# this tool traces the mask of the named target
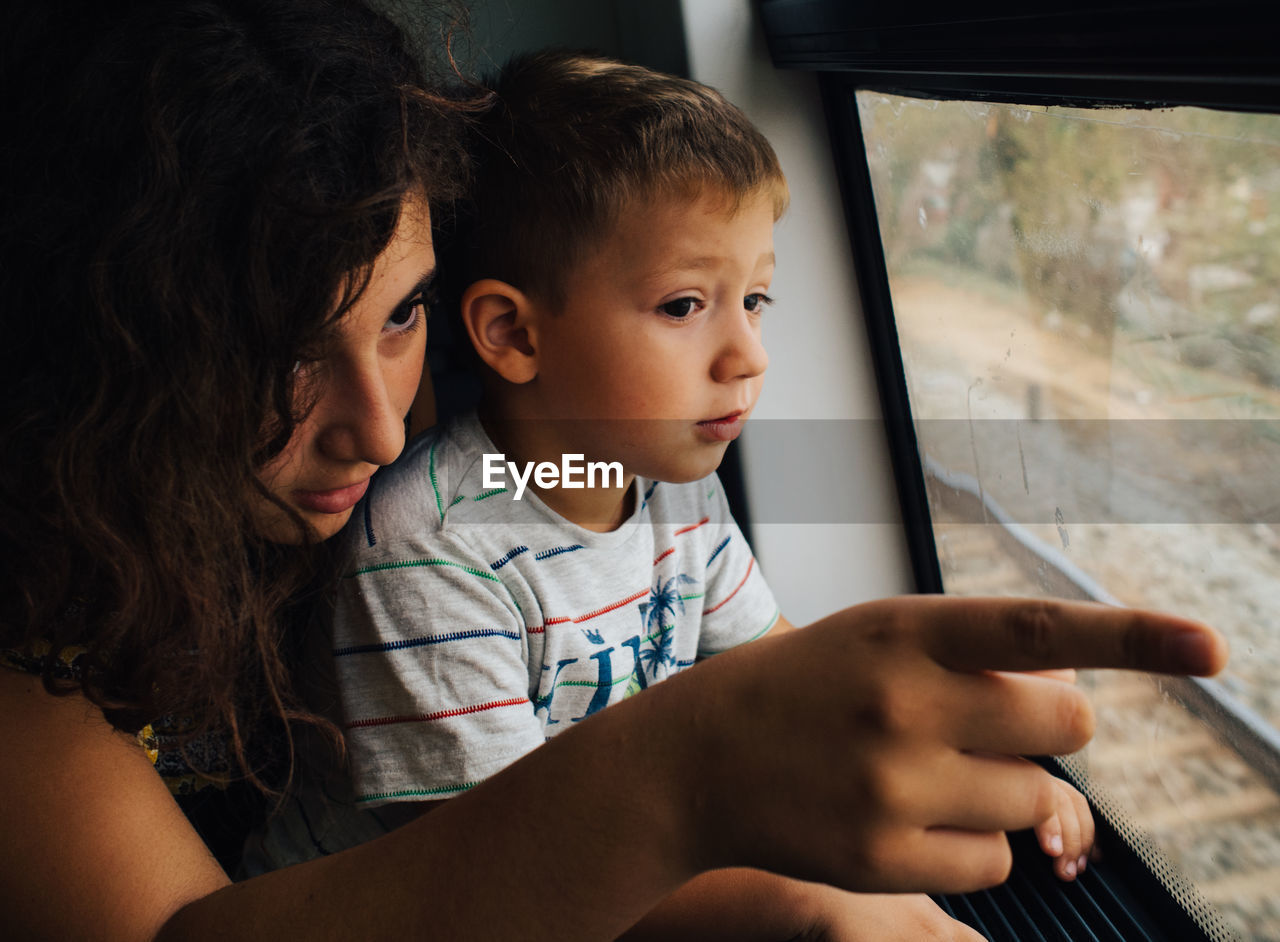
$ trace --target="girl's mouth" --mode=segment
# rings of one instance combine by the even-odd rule
[[[293,500],[302,509],[321,514],[337,514],[349,511],[363,496],[368,488],[369,478],[362,481],[345,487],[323,491],[314,491],[298,490],[293,492]]]

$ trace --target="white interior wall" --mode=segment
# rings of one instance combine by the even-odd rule
[[[913,583],[880,416],[872,364],[816,79],[811,74],[774,70],[750,0],[683,0],[682,7],[692,77],[715,87],[746,112],[773,143],[789,181],[792,205],[774,233],[778,266],[771,293],[779,302],[766,313],[765,340],[771,358],[763,395],[742,439],[742,455],[757,554],[785,614],[797,625],[858,601],[913,591]],[[800,523],[779,519],[773,509],[778,487],[830,495],[832,523]],[[777,432],[762,423],[820,420],[822,449],[810,448],[795,456],[779,453]]]

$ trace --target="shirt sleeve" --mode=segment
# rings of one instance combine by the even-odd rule
[[[515,598],[485,563],[457,539],[439,531],[419,539],[357,552],[339,587],[333,621],[332,651],[356,805],[369,809],[388,802],[449,798],[484,780],[545,740],[530,700],[525,622]]]
[[[704,482],[709,523],[707,528],[705,593],[697,657],[703,658],[760,637],[773,627],[780,614],[778,605],[745,538],[733,518],[718,478],[713,475]]]

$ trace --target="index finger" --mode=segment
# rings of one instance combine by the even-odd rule
[[[957,670],[995,670],[1024,671],[1071,668],[1118,668],[1159,673],[1207,676],[1219,672],[1227,663],[1228,645],[1222,635],[1203,623],[1172,615],[1084,602],[999,598],[930,598],[939,610],[927,620],[925,648],[938,663]]]

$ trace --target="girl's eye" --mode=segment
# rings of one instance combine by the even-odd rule
[[[765,307],[773,303],[773,299],[766,294],[760,293],[756,293],[744,297],[744,307],[748,312],[755,313],[762,312]]]
[[[669,317],[676,319],[682,319],[697,311],[700,307],[702,302],[693,297],[682,297],[659,305],[659,310]]]
[[[291,372],[295,380],[302,381],[310,380],[318,371],[322,361],[319,357],[308,355],[304,355],[295,361]]]
[[[424,293],[419,293],[403,303],[396,308],[386,322],[386,328],[394,332],[403,332],[415,330],[423,324],[427,315],[428,301]]]

